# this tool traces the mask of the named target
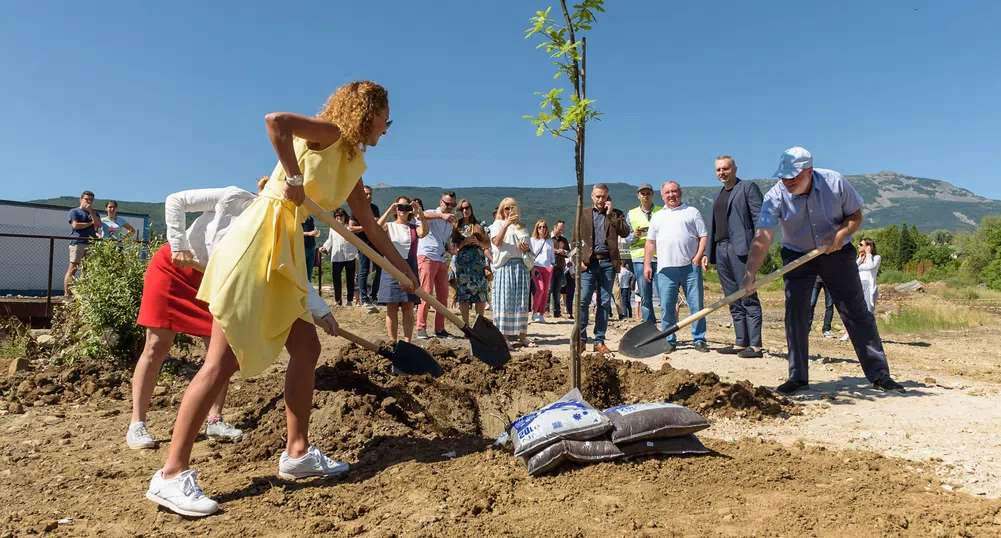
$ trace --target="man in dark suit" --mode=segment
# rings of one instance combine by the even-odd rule
[[[747,257],[754,235],[762,203],[762,193],[756,183],[740,180],[737,176],[737,168],[732,157],[724,154],[715,160],[716,177],[724,184],[713,203],[712,220],[709,245],[709,263],[716,265],[724,295],[729,295],[737,291],[744,274]],[[735,344],[719,349],[720,353],[737,355],[742,358],[762,358],[761,341],[762,312],[759,299],[756,293],[729,304],[735,333]]]

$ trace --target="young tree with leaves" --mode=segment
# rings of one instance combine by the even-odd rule
[[[580,387],[580,355],[583,350],[583,344],[580,339],[580,283],[579,270],[581,264],[579,243],[584,184],[585,128],[589,121],[597,119],[600,113],[594,108],[594,101],[586,98],[586,38],[581,34],[591,30],[595,20],[595,12],[604,12],[603,0],[583,0],[578,4],[573,5],[573,12],[568,11],[566,0],[560,0],[564,24],[559,24],[550,17],[551,7],[537,13],[526,32],[526,39],[537,35],[541,40],[536,49],[545,49],[558,69],[553,80],[566,76],[573,87],[573,92],[570,96],[570,106],[564,106],[562,96],[565,88],[554,88],[546,92],[534,92],[543,97],[538,114],[526,116],[537,128],[538,137],[547,132],[553,136],[573,141],[575,146],[574,159],[577,183],[577,200],[574,235],[578,238],[573,262],[578,274],[576,279],[573,310],[574,316],[574,325],[571,337],[572,356],[571,367],[571,380],[574,388]],[[570,131],[574,134],[573,138],[567,135]]]

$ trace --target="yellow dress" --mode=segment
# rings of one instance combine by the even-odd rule
[[[215,321],[220,325],[239,363],[242,376],[248,378],[258,374],[274,362],[285,343],[294,320],[299,319],[312,323],[306,300],[307,290],[302,224],[309,215],[304,207],[297,207],[282,195],[286,174],[279,161],[261,194],[233,223],[210,257],[197,297],[208,304]],[[309,150],[306,141],[296,138],[294,144],[297,160],[304,175],[304,192],[324,210],[331,211],[344,203],[366,168],[362,152],[358,151],[353,159],[349,160],[340,140],[322,151]]]

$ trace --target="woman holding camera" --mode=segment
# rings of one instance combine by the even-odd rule
[[[512,198],[505,198],[498,207],[497,218],[489,228],[494,273],[495,275],[492,302],[494,324],[507,337],[517,336],[519,345],[532,348],[537,346],[527,338],[527,330],[529,310],[529,268],[526,264],[525,253],[530,252],[529,237],[521,223],[519,209],[516,201]],[[532,263],[532,258],[527,258],[528,263]]]
[[[423,215],[423,209],[417,199],[412,203],[406,196],[401,196],[386,211],[377,222],[387,232],[394,246],[415,273],[418,271],[416,250],[419,238],[425,237],[428,233],[428,225]],[[419,301],[416,295],[405,291],[399,281],[385,270],[381,277],[377,302],[386,306],[386,326],[390,342],[398,341],[399,326],[398,313],[402,310],[404,341],[410,343],[415,323],[415,305]]]

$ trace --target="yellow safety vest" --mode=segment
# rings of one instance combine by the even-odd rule
[[[629,211],[628,216],[629,223],[633,229],[645,227],[649,228],[649,221],[640,205]],[[632,260],[642,260],[645,256],[645,251],[646,235],[633,237],[633,241],[630,244],[630,256]],[[651,211],[651,216],[661,210],[664,207],[654,205]]]

